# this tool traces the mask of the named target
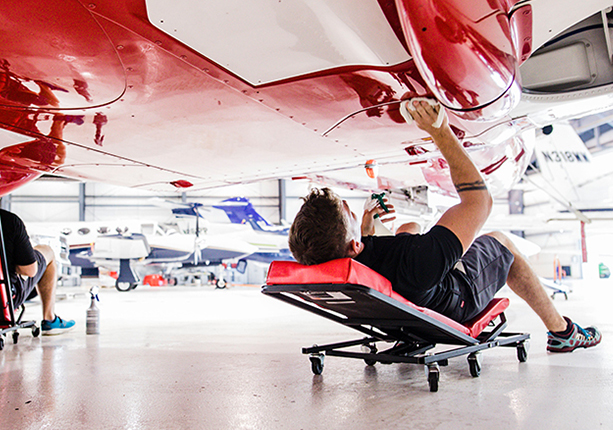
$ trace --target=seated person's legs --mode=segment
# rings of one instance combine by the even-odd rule
[[[13,292],[13,305],[16,310],[32,295],[35,297],[36,284],[38,280],[43,273],[43,270],[39,270],[35,277],[20,276],[20,275],[11,276],[11,281]],[[42,267],[41,262],[43,263],[41,254],[36,256],[39,267]]]
[[[36,279],[38,292],[42,302],[43,312],[43,319],[50,321],[55,318],[54,310],[55,298],[55,291],[57,280],[55,257],[53,249],[46,245],[38,245],[34,248],[36,254],[41,254],[44,259],[44,268],[41,274],[41,267],[38,271]],[[38,256],[39,267],[41,263]]]
[[[38,292],[42,302],[43,320],[41,329],[43,334],[58,334],[72,328],[75,324],[73,320],[65,321],[55,315],[54,307],[55,305],[55,293],[57,282],[57,271],[55,257],[53,249],[46,245],[38,245],[34,248],[37,255],[37,261],[44,267],[38,269],[37,277],[32,279],[36,279]],[[43,264],[39,261],[42,255]]]

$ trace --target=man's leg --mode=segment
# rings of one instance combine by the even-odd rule
[[[421,225],[415,222],[410,222],[402,225],[396,230],[396,234],[402,233],[419,234],[421,233]]]
[[[57,282],[57,272],[54,252],[48,245],[38,245],[34,248],[41,253],[46,260],[47,266],[42,276],[37,285],[37,290],[42,302],[43,319],[49,321],[55,320],[54,304],[55,306],[55,293]]]
[[[55,335],[63,333],[73,328],[76,323],[72,320],[64,320],[57,316],[54,309],[55,305],[55,294],[57,282],[57,269],[55,257],[53,250],[48,245],[38,245],[34,249],[41,253],[46,261],[47,265],[37,285],[38,292],[41,298],[43,311],[43,320],[41,324],[41,331],[43,335]]]
[[[541,319],[549,331],[554,332],[563,332],[567,327],[567,322],[558,312],[542,286],[537,276],[526,259],[507,236],[499,232],[492,232],[487,235],[495,238],[507,248],[514,255],[514,261],[510,268],[507,280],[507,285],[531,307]]]

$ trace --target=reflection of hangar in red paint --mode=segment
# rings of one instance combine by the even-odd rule
[[[359,9],[351,1],[303,2],[228,1],[214,2],[143,0],[103,0],[93,3],[57,0],[47,2],[11,1],[1,4],[2,30],[0,96],[0,161],[4,194],[44,172],[155,190],[198,189],[265,179],[317,174],[365,188],[435,185],[447,191],[447,172],[435,149],[418,129],[404,124],[397,103],[407,96],[435,96],[450,112],[451,123],[495,192],[503,192],[522,174],[532,154],[531,130],[559,120],[610,106],[607,96],[613,77],[602,32],[604,1],[440,1],[433,3],[411,0],[361,2]],[[376,160],[379,170],[375,184],[363,173],[367,160]],[[564,59],[564,70],[552,66]]]

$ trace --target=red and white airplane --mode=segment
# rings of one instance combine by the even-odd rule
[[[452,193],[445,163],[422,131],[403,122],[397,106],[402,99],[419,96],[434,97],[449,110],[450,122],[495,192],[507,190],[523,173],[532,155],[534,130],[558,121],[612,108],[613,104],[612,48],[607,10],[611,0],[279,0],[46,0],[4,0],[0,5],[0,196],[45,173],[156,190],[195,190],[268,179],[298,177],[319,178],[356,188],[408,190],[425,184]]]

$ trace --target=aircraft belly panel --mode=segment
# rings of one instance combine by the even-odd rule
[[[149,23],[145,0],[105,0],[84,4],[74,0],[50,0],[43,5],[33,0],[11,1],[0,4],[0,18],[11,22],[0,31],[3,41],[0,45],[4,66],[0,121],[1,128],[25,136],[22,143],[0,134],[0,149],[8,172],[1,177],[10,185],[0,189],[3,194],[44,172],[165,191],[176,186],[197,189],[276,178],[360,168],[370,159],[389,164],[409,162],[407,169],[422,170],[404,150],[411,144],[422,144],[425,133],[400,121],[393,107],[379,104],[399,101],[402,97],[434,94],[452,107],[479,111],[487,102],[499,113],[508,111],[517,93],[515,74],[516,52],[509,34],[508,10],[500,11],[489,6],[497,2],[450,0],[435,2],[396,1],[409,14],[408,6],[436,8],[425,14],[429,39],[415,36],[423,57],[417,65],[410,60],[389,65],[384,42],[367,45],[383,59],[378,67],[346,64],[271,83],[253,85],[215,60],[175,39],[174,28],[163,31]],[[317,15],[319,20],[340,18],[357,35],[364,22],[348,24],[354,15],[363,19],[361,10],[349,10],[352,2],[341,0],[326,2],[305,0],[292,6],[262,3],[272,7],[332,8],[334,13]],[[477,137],[498,124],[510,124],[508,115],[489,122],[467,122],[450,115],[450,121],[458,130]],[[535,26],[547,22],[541,5],[554,3],[543,0],[534,8]],[[601,5],[600,0],[587,0],[576,7],[581,15]],[[483,167],[503,171],[496,165],[504,154],[498,153]],[[217,8],[245,6],[241,13],[249,10],[248,2],[221,4]],[[324,52],[327,42],[314,41],[315,51]],[[315,34],[335,40],[340,36],[319,31]],[[359,37],[368,40],[376,36],[366,30]],[[440,47],[424,53],[431,43],[440,43]],[[480,79],[486,77],[491,82],[481,85]],[[450,14],[449,7],[462,13]],[[423,30],[416,24],[413,33]],[[420,174],[410,174],[411,181]]]
[[[34,109],[42,107],[51,110],[89,108],[103,106],[120,98],[125,90],[125,73],[115,47],[86,7],[77,1],[59,2],[44,2],[16,0],[5,0],[0,5],[0,17],[2,24],[0,32],[0,57],[1,61],[0,82],[0,106],[8,106],[19,109]]]
[[[394,34],[376,0],[362,0],[357,8],[353,0],[312,1],[306,0],[285,2],[266,0],[249,0],[202,1],[178,0],[171,2],[164,0],[146,0],[149,21],[155,26],[255,86],[337,67],[351,65],[388,66],[409,60],[408,54]]]
[[[165,166],[189,176],[188,180],[197,185],[203,183],[228,184],[291,175],[297,159],[307,170],[336,168],[350,162],[360,164],[364,155],[356,150],[356,142],[342,144],[320,136],[319,130],[336,120],[336,116],[326,117],[312,111],[306,112],[293,108],[295,102],[287,97],[277,105],[267,94],[275,94],[275,89],[256,91],[233,78],[221,79],[176,58],[155,44],[141,38],[110,22],[103,22],[103,26],[113,40],[124,47],[120,55],[128,71],[128,89],[121,102],[109,106],[104,112],[108,119],[102,130],[105,139],[100,150],[154,167]],[[67,128],[75,137],[65,139],[95,147],[93,126]],[[309,96],[318,106],[320,96],[316,93]],[[322,167],[321,157],[324,153],[328,155],[328,161]],[[344,84],[340,81],[327,86],[344,88]],[[284,89],[286,96],[291,90],[291,85]],[[138,136],[127,141],[127,136]]]

